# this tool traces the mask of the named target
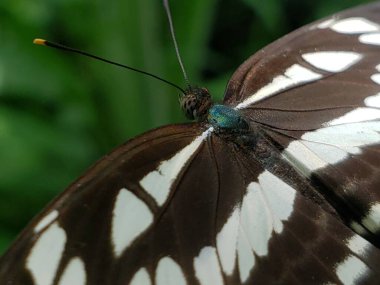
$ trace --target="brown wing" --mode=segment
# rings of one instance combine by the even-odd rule
[[[326,192],[340,193],[331,185],[340,185],[339,176],[350,178],[341,163],[360,161],[367,166],[372,162],[366,157],[358,157],[370,149],[367,145],[371,128],[364,128],[365,140],[354,145],[361,153],[339,147],[350,154],[348,159],[333,163],[314,150],[320,160],[300,159],[298,149],[307,153],[313,148],[305,143],[316,139],[307,132],[317,131],[339,125],[330,121],[357,109],[357,105],[351,106],[351,89],[355,86],[365,94],[377,90],[369,79],[370,84],[351,84],[351,80],[344,81],[344,74],[356,74],[357,78],[368,73],[367,57],[356,57],[358,53],[371,56],[369,45],[361,43],[353,48],[344,49],[347,69],[322,71],[312,59],[309,63],[297,56],[304,51],[293,43],[312,45],[310,33],[317,35],[315,41],[330,33],[334,39],[359,37],[330,31],[334,22],[330,21],[318,26],[301,29],[264,50],[244,64],[233,77],[226,94],[226,103],[236,106],[275,80],[282,88],[272,86],[259,93],[266,98],[239,107],[252,125],[263,131],[229,136],[214,133],[206,125],[196,124],[169,126],[149,132],[124,145],[102,160],[71,186],[31,223],[0,261],[0,284],[34,284],[35,285],[154,284],[158,285],[201,284],[375,284],[379,278],[380,250],[356,234],[342,223],[348,208],[344,194],[332,200]],[[370,17],[375,5],[338,16],[343,18],[358,15]],[[342,82],[346,82],[347,105],[341,106],[344,90],[336,91]],[[316,94],[316,99],[305,100],[305,94]],[[291,123],[287,129],[282,125],[287,117]],[[327,99],[321,95],[329,90],[333,92]],[[272,96],[273,89],[282,96]],[[348,45],[342,41],[341,50]],[[377,152],[375,143],[372,156]],[[369,192],[374,184],[369,183]]]
[[[225,102],[240,110],[254,127],[258,124],[275,141],[285,157],[302,173],[314,180],[320,191],[338,210],[341,216],[358,232],[378,246],[380,246],[380,114],[380,4],[376,3],[346,11],[306,26],[282,38],[251,57],[236,71],[229,83],[225,96]]]
[[[105,157],[74,183],[30,224],[0,261],[0,284],[61,284],[154,284],[158,285],[199,284],[248,284],[254,283],[304,284],[345,283],[345,279],[370,281],[379,277],[380,252],[342,224],[331,207],[322,200],[309,182],[290,167],[264,138],[249,133],[237,143],[215,134],[199,125],[179,125],[157,129],[135,139]],[[317,198],[301,194],[306,189],[315,194]],[[252,140],[262,146],[260,151],[252,147]],[[347,270],[353,271],[351,275],[345,276]]]

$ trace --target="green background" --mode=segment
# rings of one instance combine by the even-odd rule
[[[162,83],[128,71],[83,57],[32,44],[33,37],[41,37],[74,47],[154,73],[182,86],[184,82],[176,58],[170,36],[165,13],[159,0],[90,1],[68,0],[0,0],[0,253],[4,251],[17,234],[44,205],[81,174],[94,162],[113,148],[134,136],[155,127],[170,123],[185,121],[178,107],[178,91]],[[171,4],[174,23],[180,48],[191,82],[196,85],[208,87],[216,100],[221,100],[226,83],[233,72],[248,56],[275,39],[307,23],[345,8],[369,1],[349,0],[336,1],[274,0],[194,0],[188,1],[172,0]]]

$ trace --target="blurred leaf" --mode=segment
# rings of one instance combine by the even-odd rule
[[[283,8],[284,1],[278,0],[266,0],[264,4],[263,1],[257,0],[243,0],[246,4],[250,6],[257,14],[263,22],[267,29],[271,31],[276,31],[281,30],[282,25],[284,21],[284,6]]]
[[[10,231],[6,231],[5,229],[7,228],[0,224],[0,253],[1,253],[8,247],[10,243],[14,238],[14,233]]]

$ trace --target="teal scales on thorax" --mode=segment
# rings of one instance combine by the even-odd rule
[[[239,112],[232,108],[224,105],[215,104],[209,109],[208,114],[207,120],[214,128],[219,129],[240,130],[248,128],[248,124],[242,117]]]

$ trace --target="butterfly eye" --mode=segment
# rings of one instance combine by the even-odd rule
[[[191,87],[187,89],[184,96],[180,98],[180,105],[185,114],[187,118],[193,120],[195,119],[199,121],[203,121],[206,119],[208,111],[212,104],[211,96],[206,88]]]
[[[188,94],[184,96],[181,96],[179,100],[180,102],[180,106],[184,113],[187,118],[191,120],[194,120],[195,118],[194,114],[194,110],[196,110],[196,99],[194,95],[192,94]]]

